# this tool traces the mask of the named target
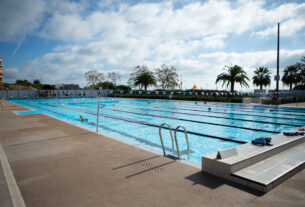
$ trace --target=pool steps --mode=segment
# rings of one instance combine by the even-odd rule
[[[202,171],[239,183],[263,192],[267,192],[269,191],[288,178],[304,168],[305,156],[305,136],[284,136],[282,133],[272,136],[272,142],[273,146],[256,146],[249,143],[241,145],[236,147],[237,154],[224,159],[216,159],[218,153],[214,153],[202,157]]]

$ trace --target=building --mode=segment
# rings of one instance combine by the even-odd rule
[[[0,84],[4,83],[3,82],[3,68],[2,59],[0,56]]]

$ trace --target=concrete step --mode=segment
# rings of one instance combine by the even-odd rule
[[[227,179],[246,185],[264,192],[266,192],[271,189],[272,189],[273,183],[282,181],[281,177],[285,178],[291,174],[290,172],[293,172],[299,169],[298,165],[303,166],[305,163],[294,163],[294,161],[286,161],[288,162],[292,162],[293,166],[289,167],[287,172],[285,172],[279,168],[274,168],[274,171],[280,171],[277,173],[271,172],[268,180],[271,182],[264,183],[262,180],[261,181],[257,181],[245,178],[240,175],[234,173],[237,172],[244,173],[245,176],[248,172],[246,169],[250,171],[255,164],[258,164],[260,168],[266,169],[274,164],[276,159],[282,160],[281,159],[285,160],[285,153],[289,154],[290,149],[296,150],[295,149],[296,146],[303,146],[305,143],[305,136],[284,136],[282,133],[271,136],[273,146],[258,146],[248,143],[238,146],[235,148],[236,153],[227,153],[233,155],[221,159],[217,159],[217,153],[210,154],[202,157],[202,171]],[[270,158],[272,161],[264,166],[263,163],[267,162]],[[271,159],[273,157],[277,157],[278,154],[278,158]],[[281,169],[285,169],[284,164]],[[261,179],[265,178],[262,174]],[[296,131],[299,129],[291,130],[292,131]],[[299,153],[298,149],[295,154]],[[242,171],[243,168],[246,171]]]
[[[285,180],[301,170],[304,169],[305,164],[305,142],[275,155],[266,159],[255,164],[232,173],[237,179],[235,181],[261,191],[266,192],[270,190]]]

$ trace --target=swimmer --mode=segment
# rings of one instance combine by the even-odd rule
[[[197,102],[194,103],[197,104]]]
[[[275,111],[271,109],[268,111],[273,112]]]
[[[211,111],[211,108],[209,106],[208,110]]]
[[[81,116],[80,117],[81,121],[86,121],[87,123],[88,119],[86,119]]]

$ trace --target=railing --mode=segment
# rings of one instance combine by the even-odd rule
[[[177,136],[177,132],[179,128],[183,128],[185,135],[187,147],[187,154],[189,159],[189,143],[187,133],[187,131],[185,127],[181,125],[179,125],[175,130],[174,135],[176,143],[178,157],[180,161],[180,152],[178,146]]]
[[[174,142],[172,134],[172,130],[169,124],[165,123],[164,123],[160,125],[159,129],[159,133],[161,144],[163,150],[163,154],[164,156],[166,155],[164,145],[162,136],[161,131],[162,127],[167,125],[169,130],[170,135],[172,143],[172,153],[174,153]]]
[[[161,130],[164,126],[168,126],[169,131],[172,143],[172,153],[174,156],[174,141],[176,146],[178,158],[180,160],[181,157],[180,154],[177,138],[177,130],[178,132],[179,128],[183,128],[185,135],[187,146],[187,155],[189,159],[189,143],[187,133],[187,131],[185,127],[180,125],[175,129],[174,135],[174,139],[173,139],[171,126],[169,124],[165,123],[164,123],[160,125],[159,129],[159,133],[161,144],[162,149],[163,151],[163,155],[166,156],[166,154],[165,149],[161,132]]]

